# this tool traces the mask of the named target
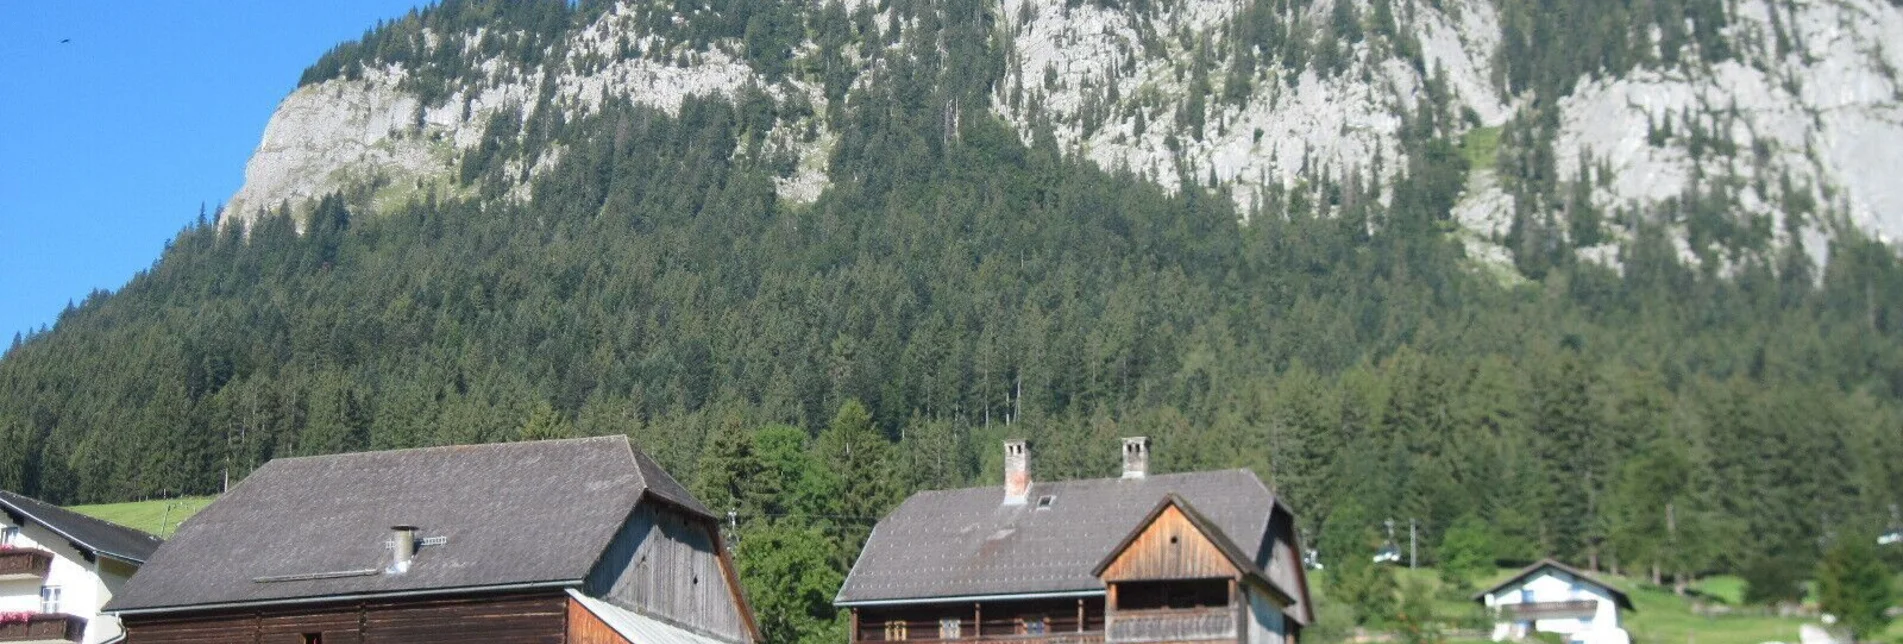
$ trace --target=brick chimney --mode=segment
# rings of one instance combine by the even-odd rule
[[[1125,437],[1123,441],[1122,453],[1123,467],[1122,479],[1141,479],[1146,477],[1149,451],[1148,437]]]
[[[1005,485],[1005,493],[1004,504],[1011,505],[1023,504],[1027,502],[1031,486],[1031,478],[1029,468],[1029,458],[1027,442],[1021,439],[1004,441]]]

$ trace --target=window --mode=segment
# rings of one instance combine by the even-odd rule
[[[1118,584],[1117,609],[1122,610],[1188,609],[1226,606],[1230,604],[1228,579],[1195,579],[1166,581],[1126,582]]]
[[[4,547],[16,545],[20,532],[20,528],[16,526],[5,526],[0,528],[0,547]]]
[[[306,633],[302,634],[302,644],[322,644],[323,638],[321,633]]]
[[[1522,603],[1535,603],[1534,591],[1529,588],[1523,588],[1520,592]]]
[[[888,620],[885,624],[885,641],[903,641],[908,639],[908,624],[903,620]]]
[[[1041,510],[1048,510],[1054,503],[1055,498],[1054,495],[1044,495],[1039,498],[1036,504],[1036,509]]]
[[[61,598],[62,592],[60,586],[43,586],[40,592],[40,613],[60,613]]]
[[[1043,635],[1048,633],[1048,622],[1044,615],[1028,615],[1020,618],[1019,630],[1019,634],[1024,635]]]
[[[943,640],[958,639],[961,637],[961,620],[958,618],[944,618],[939,621],[939,639]]]

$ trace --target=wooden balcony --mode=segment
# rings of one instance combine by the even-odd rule
[[[86,620],[76,616],[54,613],[32,615],[24,622],[14,622],[0,623],[0,643],[13,644],[69,644],[81,642],[85,633]]]
[[[1517,621],[1530,621],[1546,619],[1563,619],[1594,616],[1598,609],[1598,602],[1593,600],[1576,600],[1572,601],[1517,603],[1503,604],[1496,606],[1502,617]]]
[[[981,637],[969,637],[954,639],[908,639],[903,641],[909,644],[1105,644],[1104,634],[1100,632],[1087,632],[1085,633],[1050,633],[1039,635],[985,635]]]
[[[48,575],[53,557],[51,553],[43,550],[24,548],[9,548],[0,551],[0,581],[13,581],[37,579],[42,581]]]
[[[1228,607],[1123,611],[1115,613],[1110,620],[1106,640],[1114,644],[1151,642],[1172,642],[1218,640],[1236,641],[1237,637],[1238,614]]]

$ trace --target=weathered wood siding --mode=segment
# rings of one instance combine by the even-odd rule
[[[1296,548],[1294,516],[1278,508],[1271,516],[1267,534],[1263,541],[1267,557],[1259,556],[1258,563],[1268,578],[1280,588],[1292,595],[1293,605],[1287,608],[1291,614],[1301,615],[1307,607],[1301,605],[1305,578],[1299,553]]]
[[[1166,507],[1105,569],[1102,578],[1107,582],[1146,580],[1213,578],[1238,578],[1241,573],[1223,554],[1208,537],[1202,534],[1176,506]]]
[[[1219,607],[1215,608],[1139,611],[1118,611],[1112,616],[1105,640],[1112,643],[1163,643],[1201,641],[1239,641],[1240,610],[1236,607]]]
[[[570,598],[567,607],[567,644],[637,644],[629,641],[606,624],[579,602]]]
[[[752,640],[724,562],[715,546],[714,525],[655,502],[643,502],[631,515],[588,579],[589,595],[697,630],[737,641]]]
[[[503,644],[564,644],[567,597],[545,593],[441,598],[396,599],[163,617],[133,616],[125,618],[129,644],[218,643],[303,644],[305,634],[320,633],[325,644],[444,644],[476,641]]]

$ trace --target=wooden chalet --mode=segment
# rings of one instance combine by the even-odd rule
[[[465,642],[575,644],[752,644],[760,639],[713,515],[647,456],[618,437],[433,448],[272,460],[188,522],[105,608],[121,617],[131,643],[236,642],[303,644]]]
[[[1226,642],[1260,644],[1294,644],[1313,616],[1291,510],[1246,469],[1150,476],[1146,439],[1124,439],[1124,475],[1120,478],[1044,483],[1031,481],[1028,447],[1022,440],[1005,443],[1005,486],[918,493],[877,525],[834,603],[850,612],[852,642],[926,642],[1060,644]]]

